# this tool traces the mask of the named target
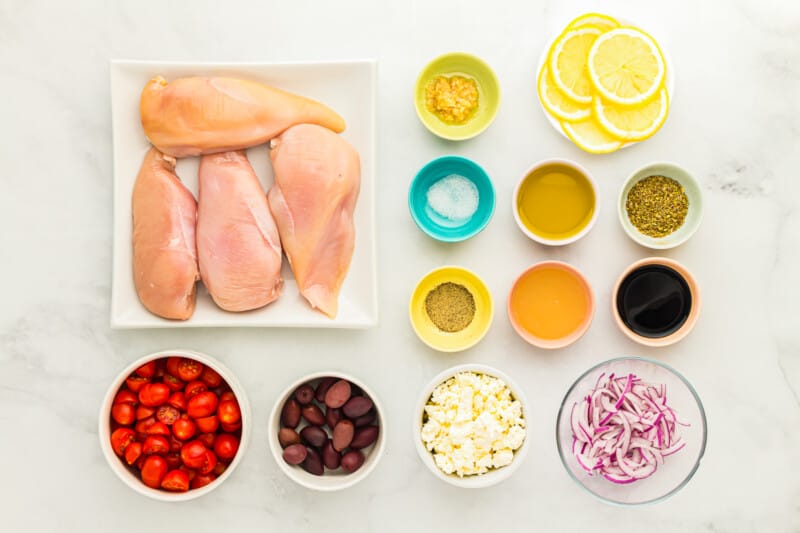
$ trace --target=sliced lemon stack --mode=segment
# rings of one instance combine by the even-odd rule
[[[587,152],[604,153],[615,151],[628,143],[645,140],[655,134],[666,120],[670,102],[666,87],[667,69],[662,52],[654,39],[639,29],[621,25],[612,17],[596,13],[589,13],[574,19],[554,42],[541,69],[537,83],[538,96],[545,111],[561,125],[563,131],[574,143]]]

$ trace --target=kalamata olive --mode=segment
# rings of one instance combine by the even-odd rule
[[[344,415],[351,419],[354,419],[364,415],[372,409],[373,403],[371,399],[363,396],[355,396],[350,398],[342,408]]]
[[[335,408],[340,408],[351,398],[351,386],[349,382],[345,380],[339,380],[330,387],[326,393],[324,402],[328,407]]]
[[[341,456],[339,452],[335,450],[333,444],[332,440],[328,440],[323,447],[321,453],[323,461],[325,467],[332,470],[339,468],[340,464]]]
[[[330,377],[326,377],[321,379],[317,385],[315,392],[315,399],[319,402],[323,402],[326,394],[328,390],[337,380],[337,378]]]
[[[348,447],[353,439],[355,427],[352,421],[348,420],[340,420],[333,429],[333,446],[337,451],[341,451]]]
[[[365,458],[363,454],[360,450],[351,450],[342,456],[341,461],[341,466],[347,473],[352,473],[359,469],[363,465]]]
[[[376,426],[366,426],[359,428],[355,431],[354,436],[349,446],[355,449],[360,449],[368,447],[376,441],[379,433],[379,428]]]
[[[300,432],[300,437],[303,442],[310,446],[318,448],[325,444],[328,438],[327,433],[319,427],[315,426],[305,426]]]
[[[362,416],[361,416],[354,420],[354,424],[356,428],[359,428],[368,425],[372,424],[377,418],[375,411],[374,410]]]
[[[304,406],[310,404],[313,399],[315,394],[313,389],[309,384],[304,384],[295,391],[294,396],[296,400],[299,404]]]
[[[316,426],[320,426],[325,424],[325,417],[320,409],[317,405],[311,404],[303,407],[301,411],[303,418],[310,424]]]
[[[291,445],[300,443],[300,437],[298,433],[293,429],[289,428],[281,428],[278,434],[278,439],[280,444],[283,449]]]
[[[327,407],[325,413],[325,417],[327,425],[331,428],[335,428],[336,423],[343,418],[342,417],[341,409],[337,408],[331,408]]]
[[[320,454],[315,450],[311,448],[307,448],[307,455],[305,459],[301,464],[302,468],[314,475],[321,475],[325,472]]]
[[[281,421],[282,425],[293,429],[297,427],[300,421],[301,411],[300,406],[294,398],[290,398],[284,405],[281,415]]]
[[[308,450],[303,444],[292,444],[283,450],[283,458],[285,462],[291,465],[297,465],[303,462],[307,458]]]

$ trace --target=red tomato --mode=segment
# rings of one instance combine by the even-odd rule
[[[170,374],[164,374],[163,379],[164,384],[168,386],[170,390],[174,392],[177,391],[181,391],[185,386],[184,382]]]
[[[225,471],[227,467],[228,466],[221,462],[218,462],[213,472],[216,476],[221,476]]]
[[[194,479],[195,478],[197,474],[196,470],[195,470],[184,465],[180,465],[179,470],[186,472],[188,476],[190,481]]]
[[[162,457],[157,455],[153,455],[146,458],[141,469],[142,480],[147,487],[155,488],[159,488],[162,480],[167,473],[168,467],[166,460]]]
[[[239,439],[233,435],[226,433],[224,433],[217,436],[214,445],[214,451],[218,458],[223,461],[231,461],[235,456],[239,447]]]
[[[139,399],[142,404],[149,407],[156,407],[166,402],[170,395],[170,390],[168,386],[162,383],[148,383],[143,385],[139,392]]]
[[[210,389],[216,388],[222,384],[222,377],[214,370],[208,367],[205,367],[200,378]]]
[[[165,373],[165,359],[162,358],[155,361],[156,365],[155,364],[155,369],[153,377],[156,378],[162,378]]]
[[[208,474],[212,472],[216,466],[218,461],[216,456],[213,451],[207,450],[205,454],[205,458],[203,464],[198,470],[200,474]]]
[[[157,361],[153,360],[142,365],[133,372],[138,376],[149,379],[153,377],[155,373],[156,367],[156,362]]]
[[[151,417],[155,414],[155,409],[150,407],[142,406],[141,405],[136,408],[135,416],[136,420],[142,420]]]
[[[113,402],[114,405],[122,403],[126,403],[135,405],[138,404],[138,396],[130,390],[126,389],[121,389],[117,394]]]
[[[212,448],[215,442],[216,434],[212,433],[203,433],[196,438],[200,441],[208,448]]]
[[[205,391],[192,396],[188,399],[187,408],[187,412],[189,416],[196,419],[199,418],[207,417],[215,413],[218,405],[218,398],[213,392]]]
[[[169,437],[170,443],[170,452],[179,452],[183,445],[183,442],[182,442],[173,435]]]
[[[166,462],[169,469],[175,469],[180,468],[182,464],[179,453],[171,453],[164,456]]]
[[[124,453],[129,444],[133,442],[136,436],[134,431],[129,428],[118,428],[111,434],[110,439],[112,448],[117,455],[121,457]]]
[[[182,462],[187,466],[191,468],[200,468],[204,463],[206,458],[205,456],[206,448],[200,440],[193,440],[183,445],[180,454]]]
[[[223,400],[219,404],[217,413],[221,422],[231,425],[235,424],[241,420],[241,412],[237,400]]]
[[[187,402],[195,395],[208,390],[207,386],[203,382],[199,381],[192,381],[186,385],[184,390],[185,398]]]
[[[135,409],[133,405],[129,403],[120,403],[112,406],[111,413],[111,417],[117,422],[122,425],[130,425],[134,423],[135,419]]]
[[[185,441],[193,437],[196,431],[196,426],[195,422],[188,418],[184,418],[182,417],[176,421],[172,426],[172,434],[178,439]]]
[[[177,492],[186,492],[189,488],[189,478],[186,472],[179,470],[172,470],[166,474],[162,481],[160,487],[168,491]]]
[[[170,396],[167,403],[173,407],[179,410],[184,411],[186,410],[186,402],[184,393],[181,391],[173,392]]]
[[[215,414],[210,416],[196,419],[195,421],[197,425],[198,430],[203,433],[212,433],[216,432],[219,426],[219,420]]]
[[[152,417],[145,418],[138,421],[135,426],[135,431],[140,434],[147,435],[150,428],[157,422],[154,416],[150,416]]]
[[[223,392],[220,396],[220,401],[226,401],[231,400],[236,401],[236,398],[235,394],[231,391],[225,391],[227,392]]]
[[[137,432],[147,435],[153,435],[168,436],[171,434],[168,426],[162,422],[153,420],[151,423],[150,419],[146,419],[137,423],[136,428]]]
[[[190,485],[191,489],[197,489],[210,484],[217,479],[215,474],[211,473],[209,474],[204,474],[196,475],[192,480]]]
[[[180,411],[174,407],[170,405],[161,405],[158,409],[156,413],[157,419],[167,425],[172,425],[180,416]]]
[[[203,372],[204,366],[202,363],[188,358],[183,358],[179,364],[178,369],[178,377],[185,381],[193,381],[199,379]]]
[[[222,422],[221,425],[222,430],[229,433],[233,433],[241,429],[242,425],[242,421],[240,421],[234,424],[229,424]]]
[[[141,457],[143,448],[142,443],[133,441],[126,448],[124,456],[126,461],[128,465],[133,465]]]
[[[170,450],[170,444],[166,437],[159,435],[150,435],[145,440],[143,444],[142,451],[145,455],[160,454],[167,454]]]
[[[174,376],[178,376],[178,370],[182,357],[174,356],[176,357],[168,357],[166,363],[165,367],[167,372],[168,373]]]
[[[140,376],[132,375],[126,379],[126,385],[129,389],[135,393],[138,393],[141,388],[151,380]]]

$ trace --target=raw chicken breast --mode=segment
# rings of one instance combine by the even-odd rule
[[[196,201],[174,172],[176,160],[152,147],[146,155],[135,181],[132,198],[133,228],[133,264],[134,282],[140,301],[151,312],[164,318],[186,320],[193,314],[196,301],[196,282],[199,278],[195,234],[197,211]]]
[[[200,275],[215,303],[226,311],[244,311],[262,307],[278,298],[283,281],[280,275],[282,259],[280,241],[276,226],[267,204],[265,193],[243,150],[202,156],[199,169],[199,198],[197,235]]]
[[[302,294],[312,306],[332,318],[337,314],[339,292],[352,258],[355,236],[353,214],[360,187],[360,162],[358,153],[348,142],[328,129],[317,125],[302,124],[292,127],[271,142],[271,157],[276,180],[268,195],[269,204],[276,221],[283,246]]]
[[[318,124],[339,132],[345,129],[344,120],[335,112],[319,102],[256,82],[241,79],[217,77],[197,77],[179,78],[168,83],[163,77],[156,77],[148,82],[141,94],[140,107],[141,121],[146,135],[150,141],[164,153],[177,157],[182,157],[237,150],[264,143],[293,125],[303,123]]]

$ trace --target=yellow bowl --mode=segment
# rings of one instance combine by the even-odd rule
[[[413,329],[422,341],[433,349],[444,352],[455,352],[464,350],[473,346],[483,338],[491,325],[493,317],[493,305],[491,295],[483,281],[474,273],[464,268],[453,266],[446,266],[433,270],[424,276],[417,285],[411,297],[409,308],[410,319]],[[439,285],[448,282],[452,282],[462,285],[473,295],[475,302],[475,315],[469,325],[462,330],[452,333],[442,331],[432,322],[425,309],[425,300],[428,293]]]
[[[477,57],[466,53],[454,52],[437,57],[426,66],[417,79],[415,90],[415,105],[417,114],[421,122],[435,135],[448,140],[465,140],[476,136],[485,130],[493,121],[500,104],[500,89],[498,81],[490,66]],[[426,108],[425,91],[428,81],[440,75],[461,75],[474,79],[478,87],[478,108],[473,116],[464,124],[447,124]]]

